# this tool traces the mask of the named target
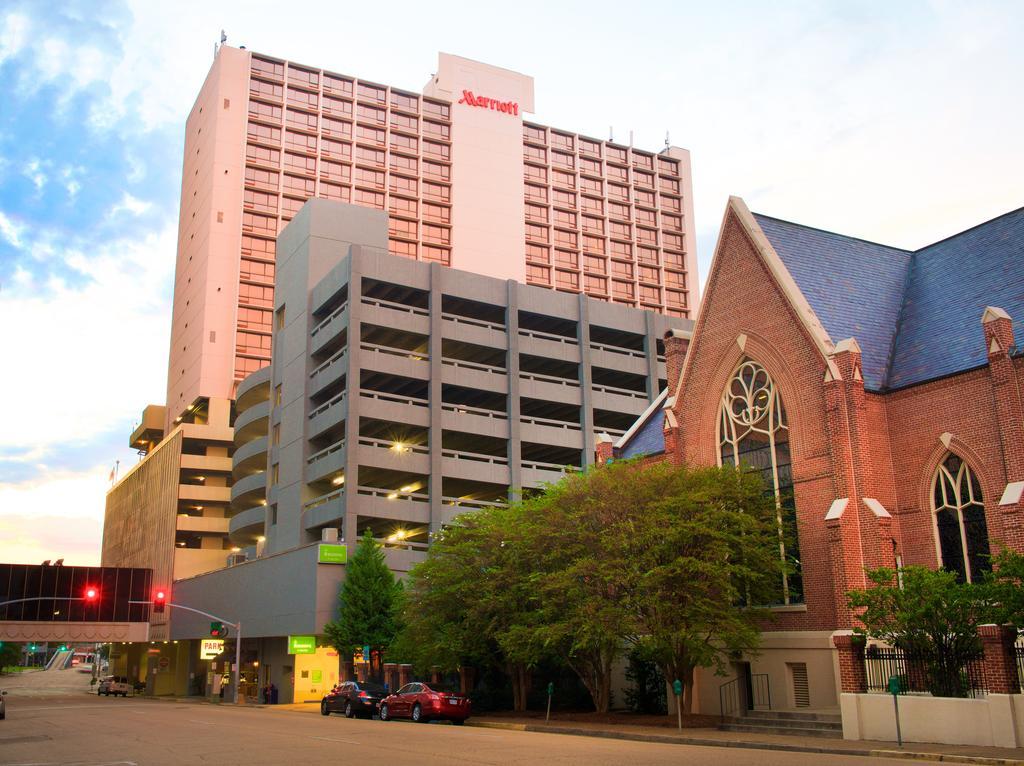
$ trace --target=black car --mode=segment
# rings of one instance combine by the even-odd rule
[[[347,718],[352,718],[358,716],[372,717],[377,712],[380,702],[388,693],[385,686],[369,682],[359,682],[352,681],[339,683],[321,700],[321,714],[326,716],[333,712],[343,712]]]

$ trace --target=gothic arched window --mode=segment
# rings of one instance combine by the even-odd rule
[[[743,359],[723,391],[719,422],[720,464],[740,466],[760,472],[766,488],[775,496],[779,534],[779,554],[787,566],[781,581],[777,602],[785,605],[804,602],[792,478],[788,425],[781,397],[772,379],[765,369],[751,359]]]
[[[979,581],[983,573],[992,569],[989,557],[990,550],[981,487],[973,471],[959,456],[949,453],[940,465],[935,476],[932,496],[937,542],[942,567],[957,573],[959,581]]]

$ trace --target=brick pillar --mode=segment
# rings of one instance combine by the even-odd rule
[[[399,680],[399,674],[398,665],[395,663],[383,663],[384,680],[388,687],[389,691],[394,692],[400,687]]]
[[[399,675],[399,686],[403,686],[411,682],[412,678],[412,664],[400,664],[398,669]]]
[[[368,681],[369,671],[369,665],[364,662],[355,664],[356,680],[361,683]]]
[[[1019,694],[1021,690],[1018,676],[1014,646],[1016,638],[1016,630],[1013,626],[988,624],[979,626],[978,633],[983,645],[984,655],[985,678],[989,693],[1006,694]]]
[[[614,456],[614,443],[609,435],[602,433],[596,439],[596,448],[595,452],[596,458],[596,463],[599,465],[609,462]]]
[[[345,660],[340,663],[340,680],[343,682],[351,681],[355,680],[355,676],[354,663],[350,660]]]
[[[442,675],[440,667],[436,666],[431,666],[430,680],[431,684],[442,684]]]
[[[676,329],[671,329],[665,333],[664,342],[666,365],[666,378],[669,391],[669,396],[673,396],[678,385],[687,351],[691,338],[691,333]]]
[[[867,693],[867,677],[864,657],[865,653],[865,641],[861,636],[854,634],[841,634],[833,636],[833,642],[838,652],[841,693]]]
[[[460,693],[467,695],[473,691],[475,671],[473,667],[464,666],[459,668],[460,682]]]

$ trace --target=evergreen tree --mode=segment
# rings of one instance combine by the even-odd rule
[[[342,657],[351,657],[355,649],[369,645],[377,657],[371,668],[371,676],[380,679],[383,654],[390,647],[398,631],[397,609],[400,605],[401,584],[396,582],[394,575],[387,567],[381,546],[374,540],[371,532],[367,530],[346,566],[346,575],[339,594],[339,618],[325,625],[326,636]]]

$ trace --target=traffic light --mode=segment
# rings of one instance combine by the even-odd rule
[[[164,613],[167,600],[166,591],[159,589],[154,593],[153,604],[153,613]]]
[[[97,603],[99,596],[99,592],[97,588],[93,586],[87,586],[84,592],[84,599],[89,603]]]
[[[228,630],[223,622],[216,621],[210,623],[210,634],[212,638],[226,638],[228,635]]]

